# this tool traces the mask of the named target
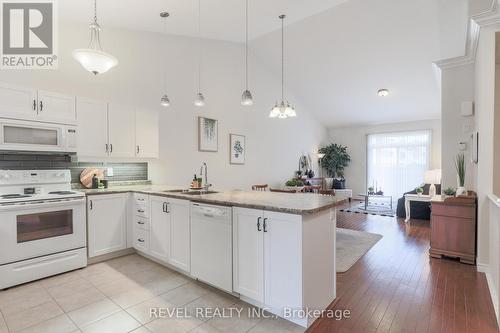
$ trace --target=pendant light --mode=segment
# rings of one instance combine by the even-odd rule
[[[97,21],[97,9],[96,0],[94,0],[94,17],[93,21],[90,25],[90,42],[87,49],[77,49],[72,52],[73,57],[88,71],[96,75],[106,72],[110,69],[118,64],[118,60],[113,56],[103,51],[100,42],[100,34],[101,28]]]
[[[199,45],[198,66],[198,92],[195,99],[194,104],[195,106],[202,107],[205,105],[205,99],[202,93],[201,92],[201,66],[202,50],[201,29],[201,0],[198,0],[198,39]]]
[[[165,93],[161,98],[160,104],[164,107],[169,107],[170,105],[170,100],[167,94]],[[163,23],[164,32],[166,35],[166,19],[171,15],[167,12],[165,11],[160,13],[160,17],[162,18],[164,22]],[[167,79],[166,80],[167,75],[166,71],[167,73],[166,65],[164,65],[164,91],[166,91]]]
[[[246,0],[245,19],[245,32],[246,30],[245,37],[245,89],[243,93],[242,92],[241,104],[244,106],[249,106],[253,105],[253,98],[251,93],[248,88],[248,0]]]
[[[281,100],[279,104],[277,102],[270,112],[269,117],[272,118],[280,118],[282,119],[290,117],[296,117],[296,113],[294,107],[290,105],[288,101],[285,102],[284,93],[284,23],[285,15],[280,15],[279,18],[281,21],[281,81]]]

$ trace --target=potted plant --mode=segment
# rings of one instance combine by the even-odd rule
[[[453,187],[449,187],[447,188],[443,191],[443,194],[446,196],[455,196],[456,192],[456,191]]]
[[[347,151],[347,147],[337,144],[331,144],[327,146],[319,149],[319,153],[324,155],[321,160],[321,165],[327,172],[328,176],[333,177],[333,188],[338,189],[345,189],[345,185],[344,170],[349,164],[351,160],[350,156]]]
[[[468,192],[465,188],[465,180],[466,170],[465,157],[463,153],[456,155],[455,161],[455,165],[457,173],[458,189],[457,187],[456,194],[457,196],[466,194]]]
[[[417,195],[421,196],[423,194],[424,190],[422,187],[418,187],[414,190],[416,190]]]
[[[374,189],[374,188],[375,187],[372,186],[368,187],[368,195],[373,195],[375,194]]]

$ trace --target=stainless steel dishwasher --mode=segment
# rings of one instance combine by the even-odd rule
[[[196,203],[191,203],[191,274],[195,277],[202,281],[229,292],[233,292],[232,279],[232,211],[231,207],[219,206]]]

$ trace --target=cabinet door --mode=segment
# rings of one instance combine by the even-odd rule
[[[37,109],[36,90],[31,88],[7,84],[0,83],[0,117],[4,117],[16,119],[20,119],[35,120],[37,117]]]
[[[179,200],[169,199],[168,204],[168,210],[171,216],[171,244],[170,263],[182,270],[189,272],[190,270],[190,216],[189,201],[185,200]]]
[[[127,194],[113,194],[109,195],[99,195],[89,196],[87,202],[88,228],[88,245],[89,257],[93,257],[125,249],[127,245],[127,235],[126,231],[127,225]]]
[[[75,124],[76,122],[75,97],[58,93],[40,90],[38,92],[38,120],[66,124]]]
[[[136,128],[135,132],[136,138],[136,156],[143,158],[158,158],[159,154],[159,116],[157,111],[140,110],[136,112],[136,118],[135,122]]]
[[[131,107],[109,103],[108,108],[109,132],[110,156],[113,157],[135,157],[135,109]]]
[[[79,156],[100,157],[108,156],[108,130],[107,103],[105,102],[91,100],[83,98],[77,98],[76,102],[78,131],[78,142],[77,147]]]
[[[150,254],[157,259],[168,262],[170,255],[170,241],[171,237],[170,233],[171,225],[170,227],[171,216],[170,211],[167,206],[167,198],[161,197],[150,196]]]
[[[263,219],[263,214],[262,210],[257,210],[241,208],[233,208],[233,272],[234,290],[240,294],[260,302],[264,302],[264,250],[262,225]]]
[[[302,307],[302,227],[301,216],[296,215],[264,211],[264,251],[265,301],[265,305],[280,312],[285,307],[297,309]]]

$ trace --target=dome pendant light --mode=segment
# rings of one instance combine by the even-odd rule
[[[170,105],[170,100],[167,94],[165,93],[161,98],[160,104],[164,107],[169,107]],[[163,27],[164,25],[164,32],[166,35],[166,18],[167,18],[171,15],[167,12],[165,11],[160,13],[160,17],[162,18],[164,22]],[[164,65],[164,88],[166,92],[166,84],[167,78],[166,80],[167,74],[166,65]]]
[[[94,17],[93,21],[90,25],[90,42],[87,49],[77,49],[72,52],[73,57],[88,71],[96,75],[106,72],[110,69],[118,64],[118,60],[113,56],[103,51],[100,42],[100,34],[101,28],[97,21],[97,9],[96,0],[94,0]]]
[[[205,99],[201,91],[201,63],[202,51],[201,30],[201,0],[198,0],[198,37],[199,47],[198,68],[198,92],[195,99],[194,104],[196,106],[201,107],[205,106]]]
[[[248,88],[248,0],[246,0],[246,4],[245,19],[246,25],[245,30],[246,28],[245,45],[245,89],[242,95],[241,101],[241,105],[245,106],[249,106],[253,105],[253,98],[251,93]]]
[[[269,115],[270,118],[278,118],[282,119],[290,117],[296,117],[296,113],[294,107],[290,105],[288,101],[285,102],[284,93],[284,23],[285,15],[280,15],[279,18],[281,21],[281,81],[281,100],[279,104],[277,102],[270,112]]]

